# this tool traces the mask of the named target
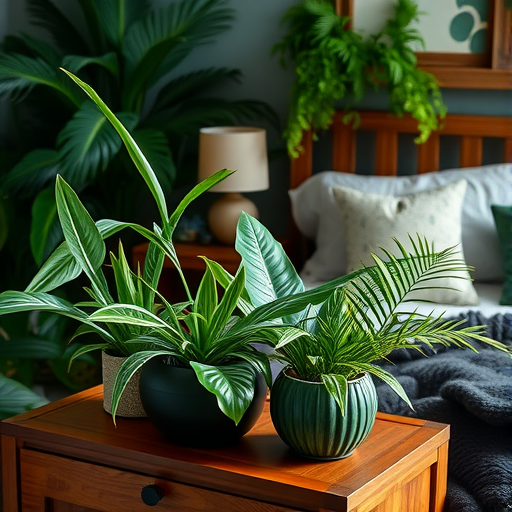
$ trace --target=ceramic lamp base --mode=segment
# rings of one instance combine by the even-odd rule
[[[208,215],[208,222],[209,228],[215,238],[221,242],[230,245],[234,244],[236,236],[236,228],[240,215],[242,211],[258,219],[258,210],[254,203],[239,193],[227,193],[211,205]]]

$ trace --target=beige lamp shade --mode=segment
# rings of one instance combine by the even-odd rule
[[[212,205],[208,214],[208,221],[209,229],[218,241],[231,245],[235,242],[237,222],[242,211],[258,218],[258,211],[254,203],[240,194],[240,192],[252,192],[268,189],[269,183],[267,151],[265,130],[251,127],[212,127],[200,129],[199,158],[199,170],[198,177],[200,182],[220,170],[225,169],[236,170],[233,174],[209,190],[213,192],[226,192],[223,196]]]
[[[266,130],[252,127],[213,127],[200,129],[199,154],[199,182],[222,169],[237,170],[232,175],[210,189],[213,192],[249,192],[265,190],[269,188],[269,180],[266,138]]]

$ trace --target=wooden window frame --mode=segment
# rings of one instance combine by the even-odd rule
[[[504,0],[489,0],[489,8],[488,53],[481,55],[453,53],[422,52],[417,54],[419,66],[424,70],[434,75],[441,87],[448,88],[512,90],[512,11],[506,10],[504,4]],[[339,15],[352,17],[354,10],[354,0],[334,0],[336,11]]]

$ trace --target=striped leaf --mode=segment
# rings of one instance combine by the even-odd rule
[[[255,381],[255,375],[254,370],[250,364],[239,363],[231,365],[221,366],[211,366],[192,361],[190,364],[194,370],[199,381],[205,388],[216,396],[219,407],[223,412],[237,424],[239,423],[254,397]]]

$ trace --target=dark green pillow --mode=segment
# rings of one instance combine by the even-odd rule
[[[502,290],[500,304],[505,305],[512,305],[512,206],[503,206],[491,205],[501,247],[502,261],[505,277]]]

